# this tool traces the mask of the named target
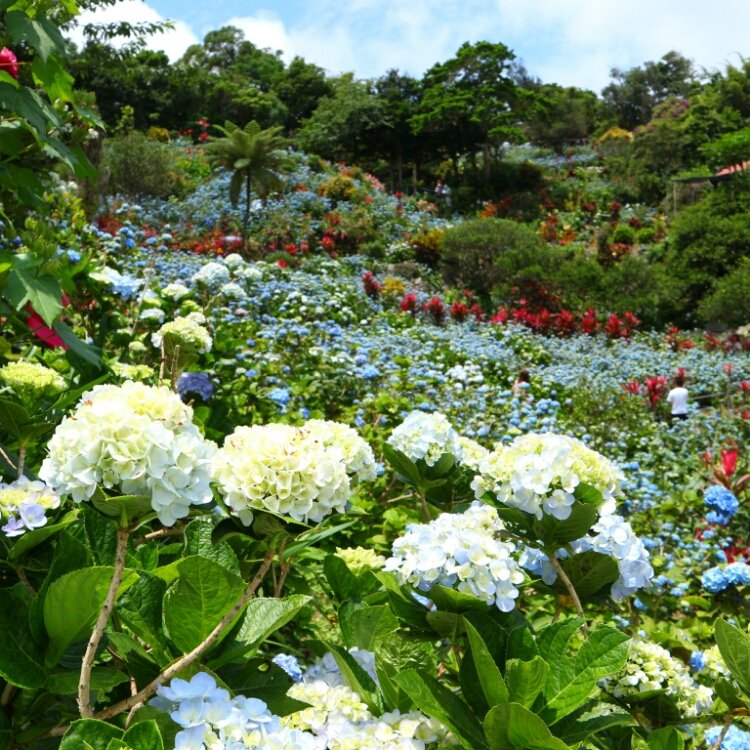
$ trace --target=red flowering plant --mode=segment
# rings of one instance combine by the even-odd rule
[[[406,293],[400,303],[400,309],[404,312],[410,313],[413,317],[416,316],[418,309],[418,301],[416,293]]]
[[[442,300],[438,296],[434,296],[423,305],[423,310],[435,325],[443,325],[446,318],[446,309]]]
[[[18,79],[19,68],[17,58],[14,52],[6,47],[3,47],[0,51],[0,72],[4,72],[11,76],[14,79]]]
[[[363,272],[362,278],[365,294],[372,299],[375,300],[379,299],[381,295],[381,284],[374,276],[370,270]]]
[[[705,452],[702,457],[704,465],[708,468],[712,475],[713,480],[725,487],[737,496],[744,492],[750,483],[750,473],[738,470],[741,454],[740,448],[735,441],[729,441],[727,446],[719,451],[718,461],[711,450]]]

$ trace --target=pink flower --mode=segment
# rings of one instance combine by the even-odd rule
[[[736,447],[731,449],[727,449],[721,450],[720,455],[724,473],[727,478],[731,477],[734,473],[736,469],[739,451]]]
[[[18,65],[16,55],[11,50],[5,47],[0,52],[0,71],[5,71],[15,79],[18,79]]]

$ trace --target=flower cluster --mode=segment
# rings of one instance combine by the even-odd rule
[[[619,674],[603,679],[603,686],[606,691],[619,698],[625,698],[656,690],[663,690],[666,695],[672,697],[684,717],[695,717],[710,710],[713,700],[713,693],[710,688],[697,684],[690,676],[685,665],[672,657],[668,650],[656,644],[634,639],[630,644],[628,660],[623,670]]]
[[[621,484],[622,474],[611,462],[576,439],[550,433],[537,434],[531,433],[519,437],[507,446],[499,445],[480,465],[480,474],[473,480],[472,487],[478,500],[489,492],[505,505],[518,508],[541,519],[545,513],[563,521],[570,516],[576,487],[583,482],[600,491],[606,501],[612,501]],[[602,509],[603,514],[612,509],[613,502],[608,502]]]
[[[725,567],[717,566],[709,569],[704,572],[702,576],[701,581],[703,588],[710,593],[718,593],[725,590],[731,586],[750,585],[750,566],[741,560],[727,565]]]
[[[458,462],[464,457],[459,435],[453,428],[445,415],[439,412],[429,413],[414,411],[409,414],[399,426],[395,428],[388,439],[388,443],[394,448],[400,451],[413,461],[422,460],[429,466],[434,466],[443,454],[452,454]]]
[[[176,678],[167,686],[159,686],[156,697],[150,703],[155,707],[168,713],[174,722],[183,728],[176,734],[175,747],[181,750],[202,750],[207,747],[219,747],[228,750],[243,750],[247,748],[262,750],[324,750],[325,745],[312,734],[284,726],[278,717],[272,714],[263,700],[241,696],[231,697],[227,690],[218,687],[213,677],[200,671],[188,681]]]
[[[463,456],[459,463],[475,473],[479,471],[479,467],[482,461],[489,456],[490,451],[479,443],[468,437],[463,436],[459,438]]]
[[[184,398],[190,394],[196,394],[205,401],[209,400],[214,392],[215,388],[209,374],[204,372],[187,372],[181,374],[177,382],[177,389],[180,396]]]
[[[698,651],[692,653],[690,659],[690,667],[699,675],[705,675],[709,682],[715,682],[719,677],[731,682],[733,679],[731,672],[724,661],[719,649],[718,645],[714,645],[702,652]]]
[[[230,280],[230,270],[223,264],[211,261],[205,264],[192,276],[191,280],[195,286],[206,288],[211,291],[216,291],[224,284]]]
[[[129,381],[120,386],[100,385],[83,395],[75,412],[61,421],[48,445],[48,454],[38,475],[57,492],[70,494],[77,503],[90,499],[99,485],[123,494],[148,496],[160,521],[167,526],[188,515],[190,506],[211,502],[212,494],[209,486],[211,461],[216,445],[205,440],[192,420],[192,409],[165,387],[154,387]]]
[[[0,381],[2,381],[22,398],[36,399],[60,392],[66,388],[65,380],[54,370],[38,363],[26,361],[19,361],[9,363],[0,368]]]
[[[517,585],[524,581],[524,575],[512,556],[516,551],[513,545],[496,539],[496,534],[504,529],[495,509],[475,501],[463,514],[442,514],[429,524],[410,524],[405,534],[394,541],[391,558],[386,561],[385,570],[396,572],[401,583],[407,583],[426,593],[435,585],[454,588],[460,592],[474,596],[504,612],[512,611],[519,593]]]
[[[369,570],[378,570],[384,567],[386,560],[384,556],[380,555],[371,548],[356,547],[352,548],[336,548],[336,556],[342,558],[351,571],[357,575]]]
[[[41,481],[33,481],[23,476],[10,484],[0,483],[0,518],[6,522],[1,530],[9,537],[19,536],[27,531],[44,526],[47,522],[46,511],[58,508],[60,504],[60,500],[57,494]]]
[[[178,345],[183,352],[194,351],[201,354],[209,352],[212,346],[212,339],[208,331],[202,324],[206,322],[204,316],[199,313],[192,313],[187,316],[177,318],[164,324],[157,332],[153,333],[151,339],[154,347],[161,348],[163,343],[165,347],[174,350]]]
[[[363,479],[374,478],[374,459],[368,445],[350,428],[333,423],[314,421],[310,428],[278,424],[237,428],[226,440],[214,461],[214,475],[227,505],[246,526],[252,524],[253,510],[261,510],[303,521],[319,522],[331,512],[344,512],[350,493],[352,476]]]
[[[735,495],[729,490],[720,484],[714,484],[707,489],[704,495],[704,503],[710,510],[706,516],[707,520],[712,523],[716,523],[722,525],[727,525],[732,519],[734,515],[739,509],[739,502]]]
[[[741,729],[735,725],[731,725],[725,735],[721,742],[720,750],[750,750],[750,732]],[[723,728],[719,726],[708,728],[703,735],[707,748],[714,748]]]

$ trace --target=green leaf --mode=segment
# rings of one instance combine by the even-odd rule
[[[579,597],[585,597],[592,596],[609,587],[619,576],[619,571],[617,563],[612,557],[590,550],[582,553],[573,555],[560,561],[561,566],[568,576]],[[562,583],[558,582],[558,589],[563,590]]]
[[[431,672],[435,669],[434,656],[430,644],[415,642],[394,632],[379,640],[375,653],[375,667],[379,682],[388,710],[398,710],[402,712],[408,712],[412,705],[409,697],[398,685],[395,681],[396,676],[407,669],[416,669]]]
[[[28,412],[21,406],[11,401],[4,399],[0,399],[0,424],[2,428],[15,437],[21,440],[24,436],[23,425],[27,423],[29,419]]]
[[[402,452],[394,448],[389,443],[384,443],[383,448],[383,455],[385,459],[395,471],[399,479],[406,483],[418,489],[421,485],[422,479],[417,466]]]
[[[96,667],[92,670],[90,683],[92,691],[102,691],[107,692],[118,685],[128,682],[129,678],[126,673],[110,667]],[[52,693],[58,695],[77,695],[80,676],[80,671],[68,671],[66,672],[56,672],[49,675],[47,682],[47,689]]]
[[[498,666],[492,656],[488,647],[477,630],[467,619],[465,625],[470,649],[470,653],[475,665],[477,675],[487,704],[490,708],[498,704],[509,702],[509,691]]]
[[[553,736],[549,728],[541,718],[517,703],[507,703],[496,706],[488,713],[484,722],[484,730],[489,750],[511,750],[516,748],[520,750],[568,750],[568,746],[561,740]]]
[[[157,576],[142,572],[138,580],[123,594],[118,603],[117,610],[124,623],[144,642],[152,647],[164,650],[166,646],[162,623],[163,619],[162,606],[167,588],[166,583]]]
[[[530,661],[524,661],[513,659],[507,661],[505,677],[510,702],[521,704],[524,708],[531,708],[537,697],[543,690],[549,669],[548,664],[538,655]]]
[[[65,515],[60,522],[29,531],[17,539],[13,545],[8,557],[10,561],[16,562],[20,560],[29,552],[37,547],[74,522],[78,516],[78,510],[74,509]]]
[[[637,725],[630,712],[620,707],[607,703],[595,702],[592,707],[590,703],[585,708],[571,714],[555,724],[555,734],[565,742],[570,745],[584,742],[591,736],[615,727]]]
[[[398,630],[398,621],[386,605],[360,607],[346,614],[346,628],[350,635],[348,646],[368,650],[373,652],[377,651],[376,645],[380,639]],[[345,626],[342,622],[342,632]]]
[[[163,602],[163,620],[168,636],[175,645],[184,652],[190,651],[205,639],[225,615],[229,612],[239,599],[245,587],[243,580],[212,560],[197,555],[181,559],[176,565],[178,576],[168,589]]]
[[[327,555],[323,564],[323,571],[336,599],[341,602],[358,597],[359,589],[359,583],[356,575],[352,573],[342,558],[335,555]]]
[[[487,612],[490,605],[474,596],[445,587],[441,586],[434,586],[429,591],[427,595],[434,603],[439,610],[449,612],[458,613],[462,613],[470,611]]]
[[[482,727],[463,700],[432,677],[416,670],[406,670],[395,677],[395,681],[409,696],[418,709],[427,715],[437,719],[449,728],[456,736],[466,750],[488,750]]]
[[[70,349],[74,354],[98,368],[102,368],[101,349],[86,343],[79,338],[66,323],[59,321],[52,326],[53,330],[59,335],[62,340]]]
[[[37,269],[16,266],[8,275],[8,293],[16,309],[20,309],[26,302],[30,303],[34,309],[41,317],[47,326],[52,326],[63,310],[61,299],[62,292],[59,281],[54,277],[48,274],[38,273]]]
[[[221,565],[230,572],[241,575],[240,565],[235,553],[226,541],[215,541],[213,537],[214,525],[210,520],[199,518],[190,522],[185,530],[185,556],[197,555],[209,558]]]
[[[685,741],[682,733],[677,729],[673,727],[665,727],[651,732],[648,736],[648,744],[649,750],[684,750]]]
[[[287,545],[281,557],[284,562],[290,559],[306,548],[337,534],[357,523],[357,518],[333,526],[317,527],[298,536],[296,541]],[[252,527],[255,528],[255,521]]]
[[[715,624],[715,638],[722,657],[734,678],[746,694],[750,696],[750,636],[720,618]]]
[[[93,506],[103,514],[111,518],[120,520],[120,525],[124,527],[129,526],[135,521],[153,512],[150,498],[146,496],[134,495],[124,495],[115,497],[93,496],[92,501]]]
[[[9,31],[14,42],[26,42],[36,50],[44,62],[54,53],[65,54],[65,42],[57,26],[49,20],[43,17],[31,18],[21,11],[12,11],[7,13],[5,20]]]
[[[597,489],[591,485],[585,483],[581,483],[576,486],[573,494],[579,502],[592,505],[598,509],[603,504],[604,500],[602,493]]]
[[[575,656],[561,659],[553,663],[545,684],[544,693],[547,703],[542,715],[554,723],[585,703],[591,693],[595,690],[600,679],[618,671],[626,664],[629,638],[626,634],[614,628],[602,626],[592,631]]]
[[[29,626],[29,606],[24,598],[11,589],[0,589],[0,630],[3,634],[3,644],[0,650],[0,676],[7,682],[18,687],[31,690],[43,687],[45,680],[45,676],[43,652],[34,639]]]
[[[343,676],[351,689],[358,693],[370,710],[376,715],[380,715],[383,711],[383,703],[377,685],[371,677],[349,653],[346,649],[334,644],[326,643],[326,646],[333,656]]]
[[[533,636],[527,626],[520,626],[512,629],[508,638],[506,649],[506,660],[517,659],[525,661],[531,660],[538,655],[537,647]]]
[[[122,738],[122,729],[100,720],[92,719],[84,719],[73,722],[63,737],[60,746],[60,750],[106,750],[111,740]]]
[[[47,666],[54,666],[68,647],[73,643],[88,636],[105,600],[114,569],[110,566],[101,566],[75,570],[62,576],[51,584],[44,600],[44,624],[50,640],[46,656]],[[123,591],[134,582],[137,576],[133,571],[125,571],[119,591]]]
[[[251,600],[246,609],[240,627],[230,639],[226,641],[218,656],[210,663],[214,669],[232,661],[249,658],[271,634],[291,621],[310,600],[310,596],[294,595],[282,599],[257,597]]]
[[[126,745],[133,750],[164,750],[164,745],[158,725],[155,720],[148,720],[139,722],[130,727],[124,734],[122,738]]]
[[[584,623],[584,619],[577,617],[572,617],[547,626],[537,634],[536,643],[539,654],[549,664],[555,664],[562,659],[571,638],[580,630]]]
[[[566,520],[559,520],[550,515],[545,514],[541,521],[534,521],[534,532],[545,547],[551,550],[555,550],[568,543],[579,539],[585,535],[596,522],[598,514],[596,507],[590,504],[575,501],[571,507],[571,514]]]

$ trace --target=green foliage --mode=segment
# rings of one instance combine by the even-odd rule
[[[177,166],[178,153],[167,144],[136,131],[122,135],[118,135],[105,141],[103,165],[111,191],[118,192],[130,197],[142,197],[146,196],[163,198],[184,193],[185,182]]]
[[[512,221],[492,219],[484,219],[464,222],[445,231],[443,239],[440,268],[444,278],[450,284],[469,288],[486,298],[501,287],[506,293],[523,279],[530,279],[538,275],[551,259],[551,253],[546,251],[538,237],[529,228]]]
[[[750,286],[750,258],[742,258],[737,267],[717,281],[713,288],[700,302],[698,306],[698,317],[706,324],[719,324],[731,327],[738,327],[746,324],[750,319],[750,300],[748,296],[748,290]]]

